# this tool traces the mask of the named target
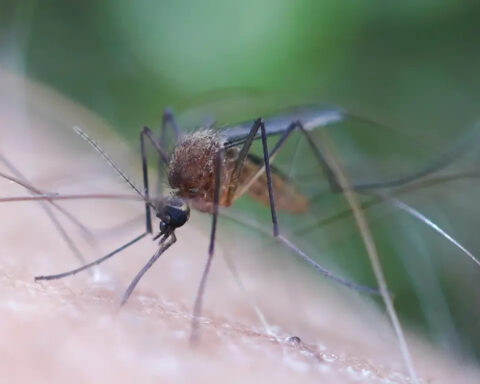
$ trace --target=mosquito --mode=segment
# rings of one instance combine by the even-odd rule
[[[214,253],[220,207],[229,207],[241,196],[246,194],[268,206],[270,211],[272,230],[269,234],[281,244],[325,276],[345,286],[364,293],[376,295],[380,294],[380,289],[352,282],[331,272],[320,265],[281,233],[277,215],[278,211],[287,211],[291,213],[301,213],[309,209],[309,201],[271,163],[279,151],[294,131],[300,132],[304,137],[324,174],[332,191],[341,194],[342,188],[324,155],[311,134],[315,129],[344,121],[347,117],[347,112],[337,108],[303,107],[266,119],[259,118],[255,120],[218,129],[207,127],[188,134],[182,134],[172,113],[167,110],[163,115],[160,136],[155,135],[151,129],[144,126],[140,133],[140,146],[143,183],[143,191],[137,187],[94,140],[78,127],[73,128],[77,134],[87,141],[136,193],[145,205],[145,231],[125,244],[100,258],[73,270],[57,274],[38,276],[34,280],[52,280],[70,276],[100,264],[149,235],[158,240],[159,248],[129,284],[121,300],[122,305],[126,303],[142,277],[152,266],[177,240],[175,231],[189,221],[191,208],[212,216],[207,257],[195,299],[191,327],[191,343],[198,339],[199,318],[202,312],[202,302]],[[411,174],[395,179],[351,185],[352,189],[362,191],[406,185],[445,166],[461,151],[455,148],[447,154],[443,155],[427,167]],[[158,156],[159,161],[166,170],[166,178],[171,191],[154,198],[150,198],[150,191],[146,147],[147,141],[151,144]],[[171,151],[166,150],[165,139],[168,128],[172,131],[176,143]],[[263,159],[251,154],[252,143],[257,140],[261,141]],[[279,137],[273,148],[269,150],[267,140],[271,137]],[[154,231],[152,213],[159,219],[158,231]]]

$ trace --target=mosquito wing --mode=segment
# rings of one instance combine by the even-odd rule
[[[454,138],[443,135],[420,137],[418,127],[412,126],[401,129],[396,129],[354,115],[340,108],[332,107],[309,106],[295,108],[273,116],[264,118],[266,131],[269,138],[269,148],[273,148],[271,141],[285,133],[292,122],[300,122],[309,137],[299,131],[292,133],[279,152],[275,163],[280,169],[285,168],[287,175],[295,179],[312,180],[314,175],[318,177],[318,170],[322,168],[325,173],[325,165],[319,164],[318,159],[322,154],[312,152],[312,143],[321,153],[322,139],[326,136],[332,142],[351,180],[351,184],[356,190],[361,191],[399,187],[443,169],[465,154],[480,138],[480,127],[477,125],[465,134],[454,133]],[[242,146],[253,124],[253,120],[225,127],[221,131],[227,146]],[[260,147],[254,145],[252,150],[261,156]],[[260,138],[260,133],[257,133],[256,139]]]
[[[334,107],[326,107],[310,106],[308,107],[299,107],[290,109],[289,111],[275,116],[265,118],[265,123],[266,131],[268,136],[277,135],[284,133],[292,122],[301,122],[304,128],[309,131],[321,126],[325,126],[343,121],[345,118],[345,113],[342,109]],[[227,145],[239,145],[243,143],[253,124],[252,120],[247,122],[241,123],[223,129],[222,134],[227,140]],[[258,132],[256,138],[260,138],[260,132]]]

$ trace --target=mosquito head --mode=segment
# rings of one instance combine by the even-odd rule
[[[190,208],[186,202],[182,199],[178,197],[173,197],[169,196],[161,200],[156,206],[156,216],[161,219],[160,228],[160,232],[165,232],[169,229],[173,230],[184,225],[188,221],[190,213]]]

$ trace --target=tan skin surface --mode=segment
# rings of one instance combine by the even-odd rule
[[[341,289],[286,258],[274,256],[267,241],[250,233],[220,226],[219,241],[206,293],[199,345],[193,348],[188,344],[193,302],[207,253],[209,216],[193,213],[190,222],[177,231],[178,241],[143,278],[126,306],[119,308],[119,302],[128,283],[155,251],[156,244],[147,238],[113,258],[94,273],[83,272],[72,278],[36,283],[32,280],[35,275],[61,272],[80,266],[36,201],[0,204],[0,382],[24,382],[47,383],[169,382],[202,383],[222,382],[409,383],[396,340],[385,317],[363,296]],[[93,151],[69,129],[78,125],[93,132],[98,140],[117,150],[112,156],[127,163],[123,146],[107,132],[100,122],[85,111],[41,87],[14,80],[3,72],[0,77],[0,150],[38,189],[59,193],[131,192]],[[143,231],[143,206],[139,202],[87,201],[58,202],[92,230],[95,241],[90,245],[81,232],[66,219],[60,219],[85,258],[90,261],[118,247]],[[479,372],[440,353],[417,336],[406,334],[421,382],[444,383],[480,383]],[[28,195],[24,188],[4,180],[0,180],[1,196]],[[227,266],[226,258],[234,263],[240,283]],[[255,309],[260,309],[270,327],[266,330]],[[132,169],[140,168],[139,159],[133,155]],[[139,173],[132,172],[135,180],[140,180]],[[8,172],[3,164],[0,171]]]

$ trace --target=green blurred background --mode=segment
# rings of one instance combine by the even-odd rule
[[[0,1],[0,65],[51,86],[98,114],[135,145],[141,125],[159,126],[163,108],[170,107],[179,113],[211,100],[224,102],[222,121],[256,117],[264,111],[295,104],[322,102],[340,106],[357,114],[393,127],[401,127],[417,143],[441,149],[466,132],[480,115],[480,2],[451,0],[441,2],[432,0],[392,2],[374,1],[297,1],[283,0],[227,2],[223,1],[118,1],[113,2]],[[452,264],[452,248],[431,231],[406,218],[390,218],[388,224],[372,225],[380,250],[387,254],[382,260],[402,318],[450,351],[474,358],[480,356],[480,310],[477,305],[480,273],[458,251]],[[424,196],[422,207],[467,244],[473,251],[480,246],[475,231],[477,185],[468,183],[455,193],[453,188],[435,191],[436,195]],[[347,231],[346,235],[329,243],[328,252],[336,254],[336,260],[355,280],[374,283],[366,258],[351,258],[363,246],[354,231]],[[365,147],[378,147],[382,142],[377,138]],[[342,231],[346,227],[336,226],[330,231]],[[420,257],[412,256],[412,245]],[[421,295],[423,283],[430,285]]]

